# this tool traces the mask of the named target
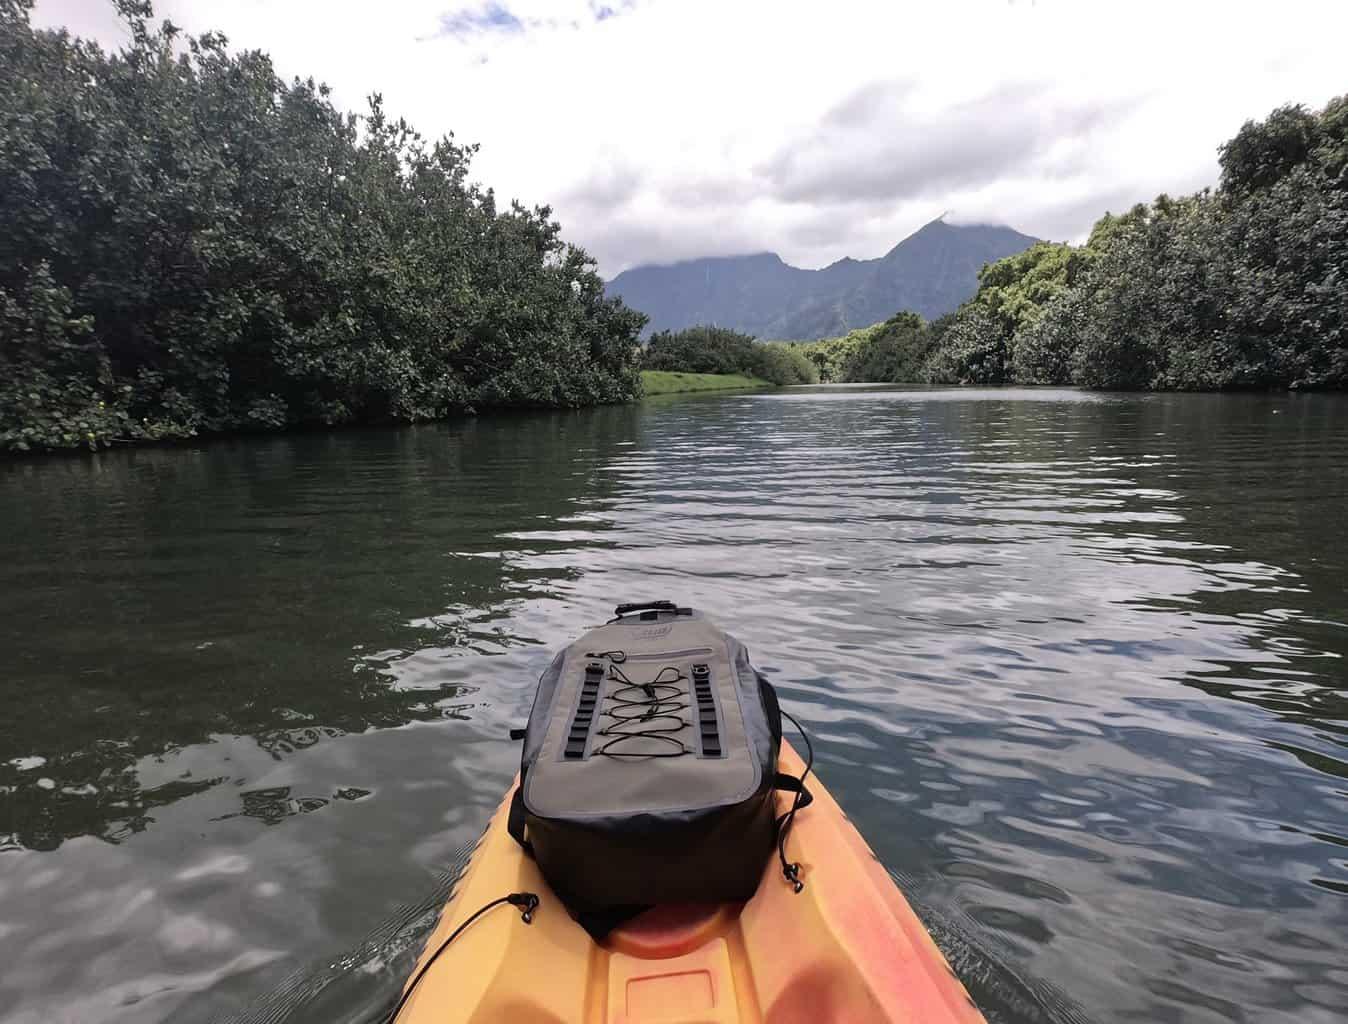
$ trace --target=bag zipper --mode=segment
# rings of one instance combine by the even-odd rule
[[[697,648],[672,651],[634,654],[627,654],[625,661],[644,661],[666,659],[678,659],[697,655],[712,654],[715,650],[710,647]]]

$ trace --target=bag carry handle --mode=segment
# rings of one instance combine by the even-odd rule
[[[625,603],[617,605],[614,610],[614,614],[619,617],[635,612],[645,610],[668,611],[677,611],[677,607],[674,602],[667,600],[655,600],[646,602]]]

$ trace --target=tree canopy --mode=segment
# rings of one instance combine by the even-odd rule
[[[909,361],[890,364],[858,357],[883,332],[884,324],[803,347],[830,379],[970,384],[1070,384],[1116,389],[1341,388],[1348,384],[1348,97],[1340,97],[1316,113],[1295,105],[1277,109],[1264,120],[1248,122],[1220,151],[1221,183],[1214,189],[1179,198],[1164,195],[1119,215],[1102,216],[1084,246],[1043,243],[983,268],[977,293],[953,315],[919,330],[929,353],[919,367]]]
[[[727,329],[710,326],[696,326],[677,332],[663,331],[653,334],[642,356],[642,369],[722,374],[741,374],[781,385],[816,383],[819,378],[818,371],[798,349],[783,342],[758,342],[750,335]]]
[[[422,420],[497,405],[568,406],[626,400],[639,392],[636,340],[645,318],[605,295],[594,264],[585,252],[564,242],[548,207],[500,206],[494,194],[468,178],[473,149],[448,137],[429,143],[372,97],[365,115],[342,114],[313,79],[282,82],[262,52],[231,52],[220,34],[189,37],[167,22],[155,28],[146,0],[118,0],[131,40],[116,54],[61,31],[34,30],[29,21],[31,0],[0,0],[0,344],[0,450],[59,447],[310,424]]]

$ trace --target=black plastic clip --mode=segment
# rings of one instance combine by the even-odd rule
[[[507,902],[514,906],[522,908],[521,920],[527,925],[532,923],[534,913],[540,904],[537,894],[530,892],[511,893],[507,898]]]

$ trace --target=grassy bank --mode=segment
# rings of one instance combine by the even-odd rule
[[[765,388],[774,386],[769,382],[740,374],[718,374],[647,370],[641,372],[642,385],[646,396],[688,392],[721,390]]]

